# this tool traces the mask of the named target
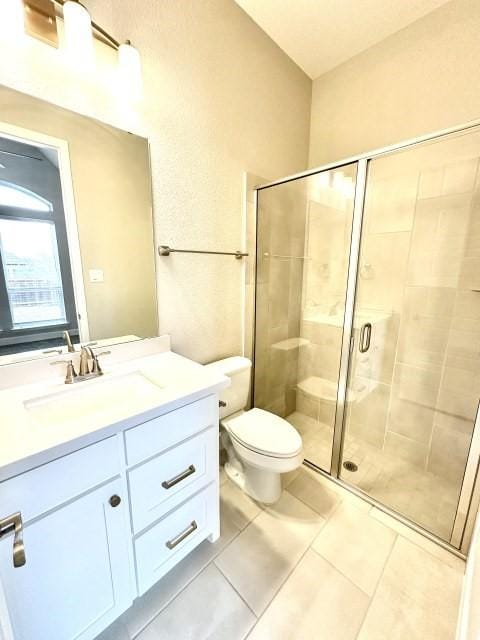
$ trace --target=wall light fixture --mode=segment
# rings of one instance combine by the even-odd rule
[[[1,0],[0,17],[0,47],[3,39],[18,37],[23,15],[23,30],[26,34],[54,47],[59,47],[57,20],[64,20],[65,47],[68,53],[84,66],[92,67],[94,63],[94,52],[93,39],[95,38],[118,52],[119,70],[122,83],[125,83],[125,89],[137,96],[141,91],[141,62],[139,53],[132,45],[129,40],[123,45],[99,25],[92,21],[89,12],[79,0]]]

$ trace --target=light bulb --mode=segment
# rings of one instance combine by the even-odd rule
[[[0,12],[1,12],[0,21],[0,40],[4,40],[15,41],[24,31],[23,4],[21,0],[2,0]]]
[[[120,45],[118,52],[119,62],[119,79],[122,91],[135,98],[139,98],[142,92],[142,86],[141,63],[140,55],[137,49],[132,46],[131,42],[127,40],[124,44]]]
[[[63,7],[63,12],[65,32],[65,38],[67,51],[72,61],[79,67],[87,69],[93,65],[94,57],[94,52],[91,19],[87,9],[77,0],[67,0]]]

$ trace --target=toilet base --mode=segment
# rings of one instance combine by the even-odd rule
[[[235,459],[234,464],[230,461],[225,464],[225,471],[228,477],[243,491],[256,501],[266,504],[273,504],[279,500],[282,492],[281,474],[255,467],[242,461],[242,470],[238,464],[238,459]]]

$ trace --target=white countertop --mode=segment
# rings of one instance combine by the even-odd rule
[[[102,357],[103,376],[71,385],[65,385],[63,367],[60,377],[40,383],[14,387],[0,391],[0,481],[4,480],[148,420],[229,386],[229,379],[201,365],[170,351],[162,353],[136,358],[109,366],[109,356]],[[93,391],[94,384],[100,397],[102,392],[112,399],[109,405],[85,416],[80,415],[70,415],[62,422],[48,420],[48,411],[62,406],[62,402],[68,402],[67,394],[80,394],[76,397],[80,402]],[[28,409],[29,403],[35,405],[37,414]],[[116,389],[122,391],[113,399],[112,392]],[[49,398],[48,403],[44,403],[44,398]]]

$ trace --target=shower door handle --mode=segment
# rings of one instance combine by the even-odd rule
[[[371,339],[372,327],[371,323],[366,323],[361,327],[360,334],[359,345],[359,349],[360,353],[365,353],[369,350],[370,346]]]

